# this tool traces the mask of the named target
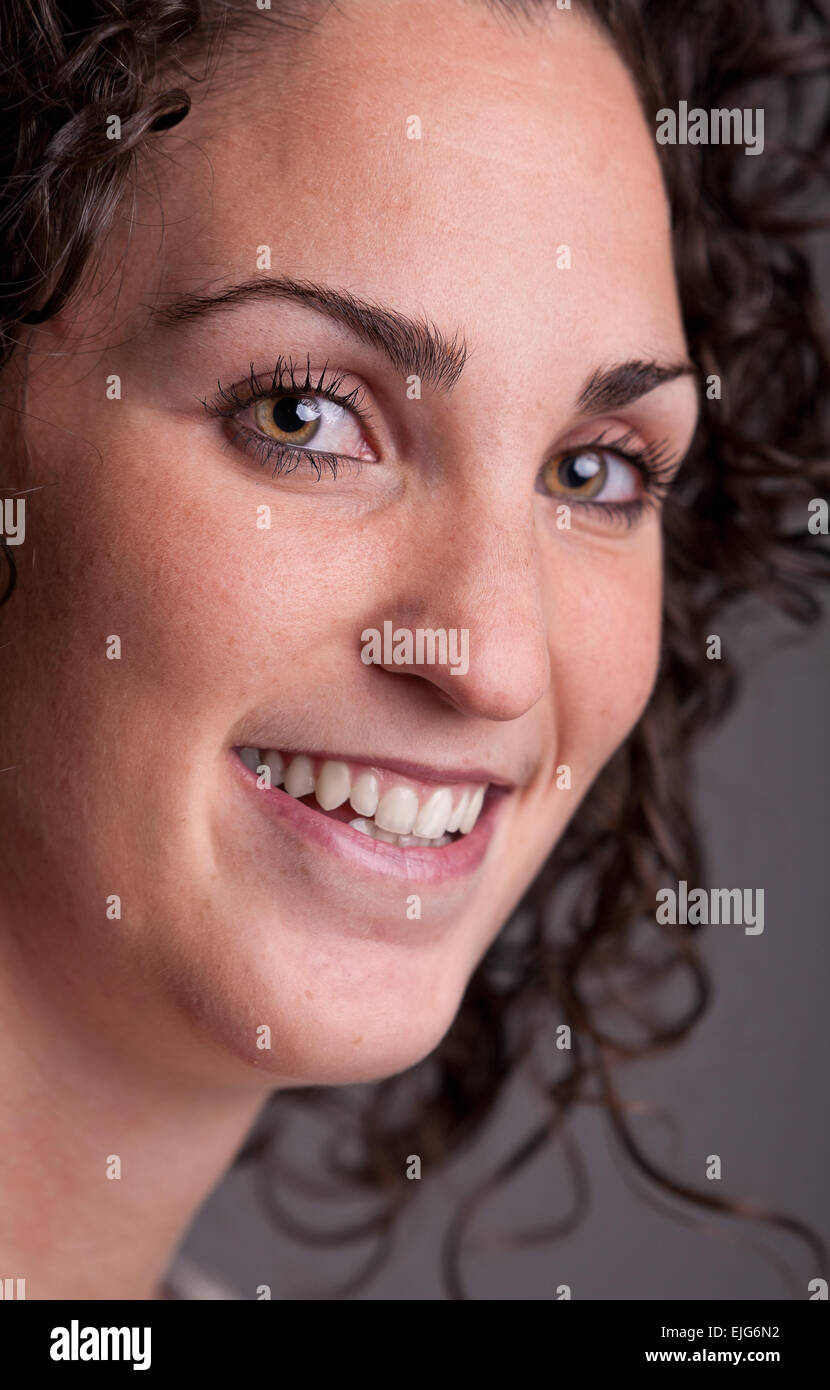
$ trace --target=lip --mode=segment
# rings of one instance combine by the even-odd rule
[[[460,879],[470,875],[482,864],[506,799],[504,783],[489,790],[474,830],[442,848],[400,847],[373,840],[348,826],[305,805],[279,788],[258,788],[256,777],[231,749],[230,754],[237,777],[241,779],[246,793],[255,795],[263,812],[279,824],[301,834],[365,874],[427,884]],[[382,766],[391,770],[415,769],[416,765],[384,762]],[[464,773],[447,780],[476,780],[466,769]],[[429,779],[423,777],[424,768],[419,768],[417,774],[424,780],[439,780],[433,771]]]

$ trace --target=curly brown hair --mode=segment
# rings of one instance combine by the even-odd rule
[[[416,1153],[430,1172],[477,1137],[518,1067],[533,1079],[546,1106],[545,1121],[460,1206],[446,1239],[444,1269],[450,1297],[465,1297],[460,1271],[463,1235],[480,1202],[551,1139],[562,1140],[577,1185],[574,1212],[556,1225],[535,1229],[528,1241],[566,1231],[585,1205],[584,1176],[563,1123],[575,1103],[599,1092],[622,1148],[652,1185],[701,1207],[770,1222],[805,1240],[820,1271],[826,1264],[824,1245],[796,1219],[697,1191],[659,1168],[635,1140],[615,1080],[615,1065],[675,1045],[707,1007],[709,983],[689,929],[655,923],[655,893],[665,882],[700,881],[704,868],[688,790],[692,744],[727,711],[737,689],[733,670],[705,658],[706,639],[734,602],[752,593],[803,625],[820,617],[815,581],[830,578],[830,555],[807,525],[809,501],[830,489],[828,457],[830,354],[807,240],[827,223],[830,13],[824,0],[703,0],[679,7],[660,0],[581,0],[581,8],[608,34],[634,77],[646,119],[682,100],[705,109],[761,106],[779,134],[758,159],[736,159],[730,146],[658,146],[673,213],[676,267],[689,351],[703,378],[720,384],[705,396],[696,439],[664,506],[665,576],[662,658],[654,693],[638,725],[603,770],[527,895],[477,968],[448,1035],[425,1061],[399,1076],[368,1086],[277,1094],[269,1101],[236,1162],[257,1164],[263,1200],[286,1230],[322,1246],[377,1235],[373,1256],[337,1294],[346,1296],[368,1278],[386,1254],[397,1215],[412,1193],[403,1158]],[[7,366],[31,325],[56,314],[81,287],[147,143],[188,114],[194,59],[219,58],[223,30],[245,28],[253,8],[219,0],[103,0],[67,5],[51,0],[7,0],[0,15],[0,85],[8,115],[0,133],[0,241],[2,265],[0,363]],[[334,1121],[325,1163],[339,1190],[377,1195],[377,1210],[369,1220],[326,1234],[303,1227],[281,1200],[288,1185],[309,1186],[286,1162],[281,1143],[286,1106],[313,1103]],[[679,971],[687,977],[694,997],[680,1017],[665,1018],[660,993]],[[492,9],[529,26],[552,0],[489,0]],[[556,1052],[552,1076],[536,1055],[537,1039],[564,1023],[572,1045]],[[271,0],[270,21],[293,29],[307,21],[312,5]],[[121,120],[121,140],[106,138],[106,117]],[[9,550],[6,599],[15,583]]]

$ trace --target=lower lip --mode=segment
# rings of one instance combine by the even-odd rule
[[[279,788],[258,788],[256,775],[232,752],[232,758],[236,772],[256,798],[264,812],[280,824],[288,826],[365,873],[411,882],[438,883],[461,879],[472,874],[483,861],[506,798],[500,788],[490,789],[474,829],[448,845],[433,849],[418,847],[402,848],[372,839],[366,835],[305,805]]]

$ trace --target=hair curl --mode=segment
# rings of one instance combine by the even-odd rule
[[[820,616],[814,582],[830,577],[829,554],[807,528],[807,503],[830,488],[827,445],[830,356],[805,236],[827,224],[830,16],[826,0],[707,0],[679,8],[659,0],[583,0],[582,7],[610,37],[635,78],[646,119],[681,100],[705,108],[762,106],[785,137],[768,144],[762,158],[740,159],[728,145],[658,147],[672,207],[677,275],[690,353],[704,378],[720,378],[720,396],[706,400],[690,454],[665,505],[664,619],[661,667],[652,697],[636,728],[596,780],[538,878],[473,975],[454,1023],[434,1053],[412,1070],[371,1086],[275,1095],[236,1160],[258,1165],[263,1200],[285,1229],[321,1246],[377,1235],[373,1257],[338,1293],[345,1296],[371,1275],[387,1251],[398,1213],[414,1189],[404,1176],[402,1155],[419,1153],[427,1172],[449,1159],[481,1132],[511,1075],[522,1066],[545,1102],[546,1118],[459,1208],[445,1242],[444,1273],[451,1297],[466,1297],[459,1270],[463,1235],[482,1200],[553,1137],[561,1138],[575,1181],[575,1208],[559,1222],[525,1235],[526,1242],[550,1237],[572,1226],[587,1200],[584,1173],[563,1124],[573,1104],[600,1094],[621,1147],[651,1185],[704,1208],[770,1222],[804,1239],[821,1269],[825,1247],[810,1229],[790,1217],[696,1191],[658,1168],[633,1136],[615,1080],[615,1066],[680,1041],[706,1008],[709,986],[689,929],[655,924],[655,892],[664,882],[700,881],[703,870],[699,838],[689,807],[689,753],[699,734],[721,718],[736,694],[736,678],[722,663],[706,661],[705,639],[737,599],[754,594],[804,625]],[[0,87],[9,115],[0,133],[0,363],[7,363],[27,330],[58,312],[81,286],[148,139],[186,116],[191,98],[180,83],[191,53],[213,48],[223,29],[246,24],[251,8],[212,0],[95,0],[80,4],[7,2],[0,14]],[[297,1098],[336,1119],[326,1157],[328,1177],[344,1191],[378,1195],[371,1218],[331,1234],[305,1228],[282,1204],[283,1187],[312,1188],[280,1152],[286,1107]],[[538,1037],[555,1022],[571,1027],[572,1049],[557,1053],[553,1076],[536,1055]],[[659,1008],[661,990],[680,971],[691,985],[692,1001],[680,1016],[666,1019]],[[549,6],[545,0],[488,0],[492,8],[528,24]],[[271,19],[287,28],[300,24],[305,5],[273,0]],[[107,117],[119,116],[121,139],[107,139]]]

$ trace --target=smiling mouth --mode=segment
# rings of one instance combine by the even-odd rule
[[[421,782],[384,768],[335,759],[322,759],[268,749],[241,747],[234,751],[248,770],[261,776],[267,767],[270,780],[262,785],[278,788],[317,812],[348,825],[356,833],[401,848],[442,848],[473,831],[485,801],[489,784],[480,782],[441,784]]]

